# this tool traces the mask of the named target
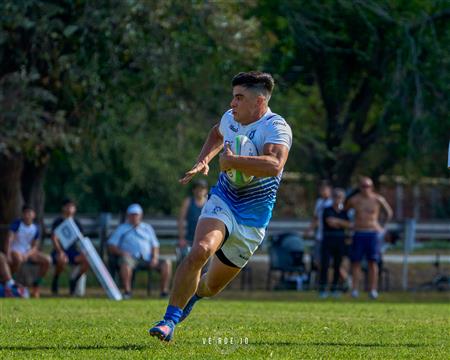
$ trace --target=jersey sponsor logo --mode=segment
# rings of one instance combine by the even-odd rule
[[[218,206],[215,206],[213,210],[212,211],[216,216],[218,213],[223,211],[222,207]]]
[[[239,257],[245,260],[249,260],[249,257],[245,256],[241,254],[239,254]]]
[[[276,121],[273,121],[273,125],[287,126],[285,125],[287,125],[285,121],[278,120],[274,120]]]
[[[239,130],[240,129],[232,124],[229,126],[230,130],[232,130],[234,132],[238,132]]]

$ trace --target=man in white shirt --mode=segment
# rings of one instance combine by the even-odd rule
[[[34,222],[35,217],[36,215],[34,209],[29,206],[23,206],[22,218],[15,221],[11,224],[8,234],[7,249],[6,253],[10,264],[12,273],[16,273],[25,262],[30,262],[39,266],[39,272],[33,284],[31,295],[34,297],[39,297],[40,295],[39,287],[41,280],[48,271],[51,261],[50,257],[40,251],[38,247],[39,241],[39,228]]]

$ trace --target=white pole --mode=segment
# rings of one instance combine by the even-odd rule
[[[408,290],[408,257],[409,253],[413,250],[415,241],[416,223],[416,219],[408,219],[405,221],[404,242],[404,252],[403,263],[402,286],[404,291]]]
[[[450,141],[449,141],[448,156],[448,169],[450,169]]]

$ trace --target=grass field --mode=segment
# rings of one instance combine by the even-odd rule
[[[146,335],[149,325],[160,318],[165,308],[166,301],[137,299],[132,301],[114,302],[103,299],[61,299],[22,300],[4,299],[0,300],[0,358],[66,358],[81,359],[90,358],[193,359],[397,359],[450,359],[450,306],[448,302],[440,301],[421,303],[391,301],[377,302],[341,300],[335,301],[268,301],[219,299],[202,301],[196,307],[190,318],[177,327],[175,340],[168,345]]]

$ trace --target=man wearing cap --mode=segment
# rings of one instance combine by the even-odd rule
[[[152,226],[142,222],[143,210],[139,204],[131,204],[127,210],[127,221],[119,226],[112,235],[108,241],[109,250],[111,254],[119,257],[120,274],[124,290],[124,298],[131,298],[131,286],[133,271],[136,267],[146,267],[157,270],[161,273],[161,297],[166,297],[168,293],[171,274],[171,264],[169,260],[165,260],[159,259],[159,244],[156,235]]]
[[[70,289],[70,294],[73,295],[78,281],[83,274],[88,270],[89,266],[88,262],[85,256],[80,252],[76,243],[72,244],[67,250],[63,248],[55,232],[55,229],[68,218],[72,218],[82,234],[84,232],[79,221],[74,217],[77,210],[75,202],[73,200],[66,198],[62,204],[62,216],[58,217],[52,224],[51,239],[53,243],[54,249],[51,255],[55,269],[54,277],[52,283],[52,293],[57,296],[58,292],[58,287],[59,275],[63,272],[67,263],[77,266],[72,273],[69,285]]]

